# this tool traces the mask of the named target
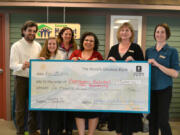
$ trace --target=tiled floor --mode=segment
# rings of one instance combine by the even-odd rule
[[[16,135],[16,130],[12,121],[7,121],[0,119],[0,135]],[[180,122],[171,122],[171,124],[173,135],[180,135]],[[95,133],[95,135],[116,135],[115,132],[103,131],[98,131],[98,129]],[[148,133],[135,133],[137,134],[133,134],[136,135],[148,135]],[[78,135],[77,131],[73,131],[74,135]]]

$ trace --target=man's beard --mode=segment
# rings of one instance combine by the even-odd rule
[[[34,35],[31,39],[29,36],[27,36],[25,37],[26,41],[31,42],[33,42],[35,38],[35,37]]]

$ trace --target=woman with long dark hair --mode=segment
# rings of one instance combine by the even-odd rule
[[[72,54],[70,58],[72,60],[94,60],[92,61],[99,60],[103,60],[103,58],[101,54],[97,51],[99,43],[97,36],[93,33],[91,32],[87,32],[83,34],[80,40],[80,50],[75,50]],[[88,135],[94,135],[94,132],[97,126],[99,119],[99,113],[91,112],[75,112],[76,127],[77,125],[79,135],[85,135],[85,120],[88,119]]]

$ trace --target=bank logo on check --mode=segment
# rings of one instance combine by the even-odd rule
[[[136,66],[136,72],[142,72],[142,66]]]

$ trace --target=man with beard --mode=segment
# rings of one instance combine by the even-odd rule
[[[19,40],[13,44],[11,49],[10,56],[10,67],[13,71],[13,74],[15,78],[15,88],[16,102],[15,113],[17,129],[16,135],[24,135],[25,129],[24,130],[25,124],[25,109],[27,108],[28,104],[28,99],[29,79],[29,67],[30,65],[29,60],[38,58],[39,54],[41,50],[41,46],[38,42],[34,41],[36,33],[38,29],[37,24],[31,21],[26,21],[21,30],[22,39]],[[29,135],[40,135],[37,131],[36,112],[30,111],[28,111],[28,127]]]

